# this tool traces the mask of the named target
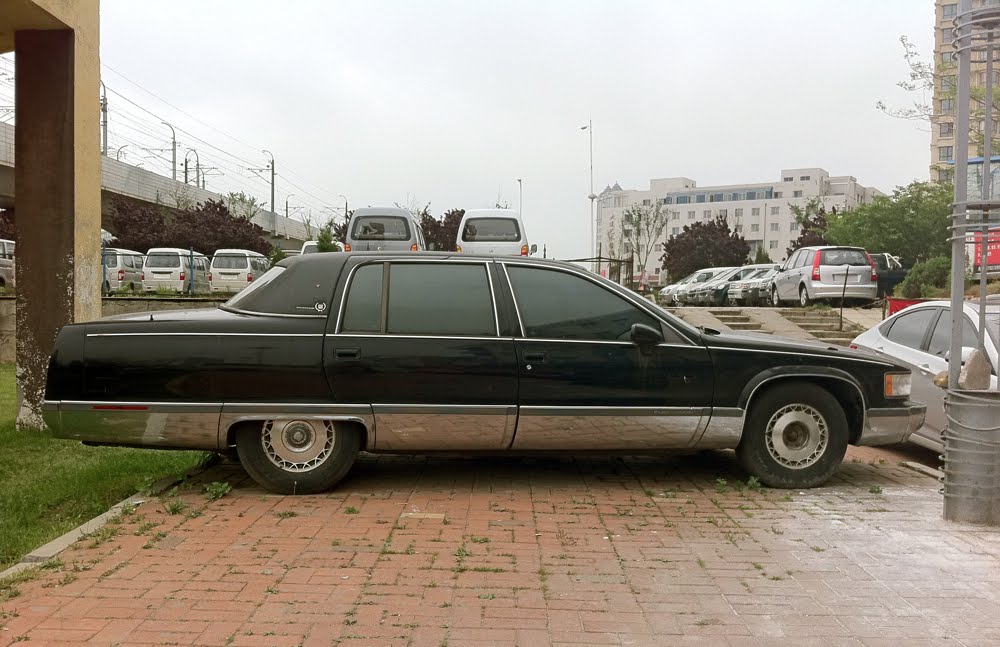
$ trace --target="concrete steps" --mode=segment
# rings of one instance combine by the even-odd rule
[[[743,331],[760,331],[762,328],[762,324],[758,322],[754,322],[751,317],[745,314],[740,309],[730,309],[709,309],[709,313],[732,330]]]

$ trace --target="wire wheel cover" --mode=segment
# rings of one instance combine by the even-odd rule
[[[305,472],[311,470],[324,463],[332,453],[335,444],[333,424],[328,421],[313,421],[292,420],[288,421],[268,421],[263,427],[261,441],[264,453],[271,462],[282,470],[290,472]]]
[[[782,466],[793,469],[803,469],[815,464],[825,453],[829,440],[829,428],[823,415],[814,407],[804,404],[790,404],[779,409],[770,417],[765,430],[765,438],[767,450],[771,457]]]

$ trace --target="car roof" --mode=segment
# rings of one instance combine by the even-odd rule
[[[251,250],[241,249],[217,249],[213,255],[213,256],[223,254],[241,255],[254,256],[263,256],[264,255]]]
[[[140,252],[123,248],[111,247],[105,247],[103,251],[105,253],[112,252],[117,254],[121,254],[144,255]],[[1,243],[5,241],[0,240]]]
[[[936,300],[932,301],[925,301],[914,304],[894,314],[893,316],[915,309],[921,309],[929,307],[937,307],[950,308],[952,303],[948,300]],[[986,304],[986,310],[988,314],[994,314],[1000,312],[1000,295],[987,295]],[[963,299],[963,306],[969,307],[978,312],[980,303],[977,297],[972,299]]]
[[[485,208],[483,209],[474,209],[466,210],[462,220],[474,218],[496,217],[511,218],[520,220],[520,215],[517,211],[510,209]]]
[[[405,209],[397,207],[365,207],[355,209],[352,214],[351,219],[363,216],[399,216],[414,219],[413,214]]]
[[[155,247],[148,250],[147,255],[153,253],[176,253],[184,255],[205,256],[205,255],[197,251],[192,251],[188,249],[165,247]]]
[[[579,265],[560,260],[504,255],[465,254],[456,252],[406,251],[355,251],[335,253],[302,255],[286,258],[279,262],[278,266],[290,267],[294,264],[307,263],[326,263],[332,266],[341,266],[353,259],[362,259],[358,262],[375,259],[414,261],[424,260],[431,261],[452,260],[456,262],[490,262],[495,261],[513,264],[580,270],[587,271]]]

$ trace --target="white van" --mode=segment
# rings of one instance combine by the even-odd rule
[[[485,255],[514,255],[527,256],[536,249],[530,249],[520,216],[516,211],[507,209],[476,209],[466,211],[460,224],[456,246],[457,252]]]
[[[155,292],[159,290],[194,293],[208,293],[210,289],[208,277],[208,257],[198,252],[193,253],[189,250],[178,248],[150,248],[147,253],[143,267],[142,282],[143,290],[147,292]]]
[[[209,282],[211,292],[239,292],[253,281],[255,277],[259,276],[269,269],[269,262],[265,256],[254,251],[238,249],[218,249],[212,257],[209,270]]]
[[[394,207],[368,207],[355,209],[349,222],[344,247],[344,252],[359,251],[423,251],[428,249],[419,222],[408,210]]]
[[[303,244],[299,253],[301,256],[302,254],[317,253],[318,251],[318,241],[314,240],[310,240],[312,241],[307,241]]]
[[[135,291],[142,288],[143,256],[140,252],[120,248],[106,247],[102,249],[103,261],[103,294],[124,291]]]
[[[6,239],[0,239],[0,288],[15,288],[15,241]]]

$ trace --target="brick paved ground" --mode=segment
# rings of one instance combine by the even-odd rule
[[[804,492],[747,488],[730,452],[668,458],[363,458],[340,488],[326,496],[276,497],[256,487],[237,466],[219,465],[170,496],[147,502],[97,536],[62,553],[62,564],[19,586],[20,595],[0,604],[0,646],[24,639],[31,643],[400,646],[568,645],[1000,645],[1000,531],[942,522],[938,482],[898,465],[899,454],[853,449],[837,478],[826,487]],[[231,482],[234,491],[211,503],[200,492],[204,481]]]

